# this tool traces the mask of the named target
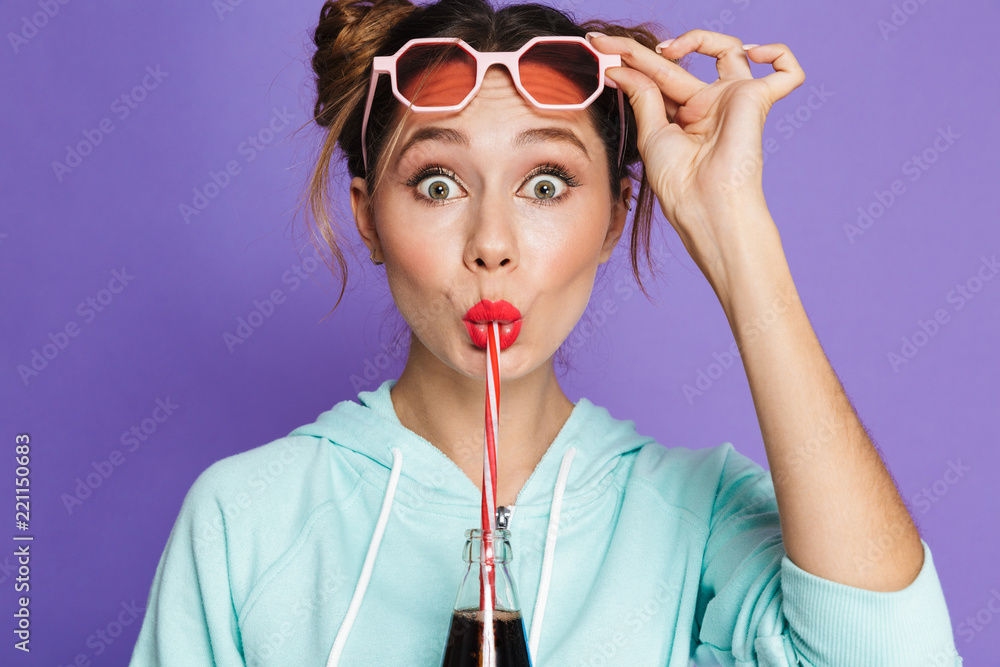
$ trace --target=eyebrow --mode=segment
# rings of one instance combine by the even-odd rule
[[[554,127],[528,129],[521,132],[513,139],[510,146],[512,150],[535,144],[551,141],[555,141],[565,143],[575,147],[590,161],[590,156],[585,146],[576,134],[567,128]],[[402,149],[399,155],[400,161],[408,150],[421,143],[431,141],[439,141],[469,147],[469,140],[466,134],[452,128],[433,126],[427,126],[419,129],[411,136]]]

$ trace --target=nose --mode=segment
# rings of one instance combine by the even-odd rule
[[[516,222],[518,213],[512,202],[503,200],[501,195],[486,195],[481,200],[480,207],[469,207],[468,214],[473,217],[469,224],[469,231],[465,254],[465,261],[470,270],[492,272],[502,270],[510,271],[517,266],[519,258]]]

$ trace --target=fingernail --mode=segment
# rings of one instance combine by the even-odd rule
[[[755,47],[760,46],[759,44],[745,44],[741,47],[745,50],[748,50]]]
[[[589,42],[593,36],[608,36],[603,33],[599,32],[587,32],[585,37]]]
[[[655,48],[656,53],[661,53],[662,49],[668,47],[676,39],[672,38],[664,41],[658,44]]]

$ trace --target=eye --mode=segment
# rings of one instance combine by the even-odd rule
[[[418,192],[417,196],[437,202],[443,202],[453,198],[448,195],[457,195],[460,189],[453,176],[441,167],[432,167],[421,172],[407,182],[408,186],[416,186]]]
[[[443,205],[453,199],[457,199],[462,189],[457,180],[457,176],[450,170],[440,165],[428,165],[419,171],[405,182],[405,186],[415,188],[413,195],[417,201],[429,205]],[[530,193],[527,198],[541,205],[552,205],[565,199],[569,194],[569,188],[581,185],[562,165],[548,163],[537,168],[531,173],[522,189]]]
[[[430,206],[446,205],[451,199],[457,199],[457,194],[461,189],[457,182],[457,176],[450,170],[440,165],[435,164],[424,166],[402,184],[412,189],[412,195],[415,201]],[[455,197],[448,196],[456,193]]]
[[[581,185],[562,165],[548,163],[539,167],[530,175],[525,187],[526,191],[530,193],[529,199],[533,199],[542,205],[551,205],[563,200],[570,195],[569,189]]]
[[[554,177],[546,172],[533,178],[527,183],[526,188],[527,192],[539,199],[559,199],[569,187],[560,181],[562,180]]]

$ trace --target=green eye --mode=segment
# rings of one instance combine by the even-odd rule
[[[561,193],[556,195],[556,185],[559,179],[553,179],[547,174],[541,174],[534,179],[534,185],[531,189],[534,195],[541,199],[555,199],[559,197]],[[563,185],[563,192],[568,187]]]
[[[447,200],[452,189],[448,182],[452,180],[448,177],[440,174],[436,174],[422,180],[418,185],[421,194],[425,194],[431,199],[442,201]]]
[[[538,204],[547,205],[559,203],[569,195],[569,189],[581,185],[562,165],[547,163],[534,170],[523,188],[532,193],[528,198]],[[413,195],[416,200],[430,205],[443,204],[458,197],[457,193],[461,190],[454,173],[440,165],[430,165],[421,170],[405,182],[406,186],[416,188]],[[454,189],[457,197],[450,197]]]

